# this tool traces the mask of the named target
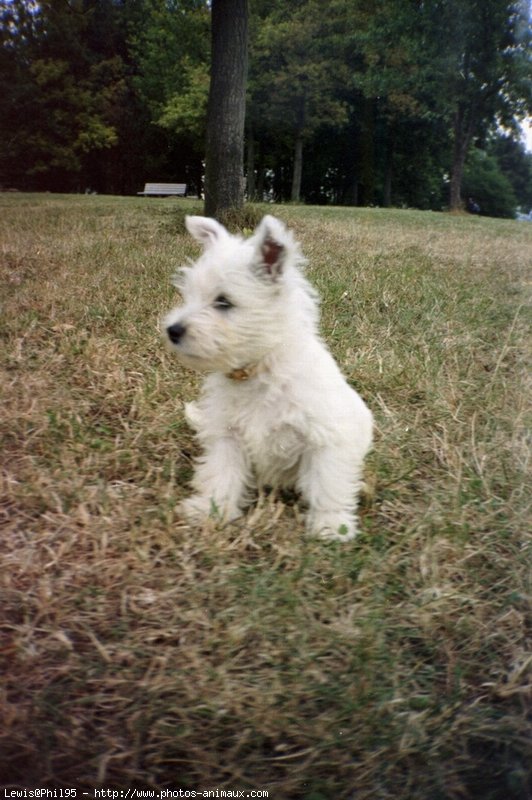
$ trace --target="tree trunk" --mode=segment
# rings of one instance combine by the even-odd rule
[[[253,136],[253,128],[251,124],[248,125],[247,138],[246,177],[247,181],[247,195],[248,201],[256,201],[255,162],[255,142]]]
[[[392,201],[393,160],[395,145],[394,136],[392,131],[389,130],[385,163],[384,181],[383,192],[383,204],[385,208],[390,208]]]
[[[257,181],[256,188],[256,197],[259,202],[263,202],[264,200],[265,173],[265,169],[262,164],[262,158],[259,158],[258,171]]]
[[[455,114],[453,130],[454,140],[450,184],[450,211],[457,211],[463,208],[463,204],[461,194],[461,190],[464,166],[468,150],[471,140],[473,132],[474,120],[473,109],[466,110],[463,106],[459,106]]]
[[[296,136],[294,155],[294,162],[291,195],[291,202],[299,202],[300,198],[302,175],[303,153],[303,135],[299,132]]]
[[[375,192],[375,154],[374,150],[375,128],[375,101],[371,98],[364,98],[363,103],[361,126],[360,153],[361,162],[360,167],[360,195],[359,199],[362,206],[368,206],[373,204]]]
[[[242,207],[244,198],[243,162],[244,148],[245,98],[248,58],[248,0],[212,0],[211,78],[208,103],[205,184],[205,215],[214,216]]]

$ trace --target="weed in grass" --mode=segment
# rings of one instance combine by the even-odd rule
[[[261,497],[249,515],[234,525],[193,530],[179,522],[173,508],[185,493],[196,445],[183,420],[182,402],[196,396],[197,378],[180,369],[161,347],[157,318],[172,302],[171,274],[196,252],[179,225],[185,213],[200,211],[190,201],[23,195],[1,195],[2,349],[1,664],[0,772],[6,785],[94,788],[267,789],[272,797],[445,800],[457,798],[523,800],[530,795],[529,660],[527,617],[529,610],[527,379],[528,326],[526,285],[532,230],[515,222],[405,211],[292,207],[274,209],[296,232],[309,259],[309,275],[322,294],[322,332],[344,370],[375,413],[379,434],[368,466],[362,532],[354,544],[327,546],[304,539],[298,508],[287,498]]]

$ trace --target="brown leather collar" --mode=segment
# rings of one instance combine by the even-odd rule
[[[258,365],[249,365],[242,368],[236,368],[232,370],[228,373],[226,373],[226,377],[232,380],[239,381],[245,381],[253,377],[257,374],[258,370]]]

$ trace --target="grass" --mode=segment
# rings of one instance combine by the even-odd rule
[[[195,396],[199,378],[181,368],[162,347],[157,320],[176,300],[170,279],[175,268],[197,252],[182,225],[184,210],[201,211],[193,201],[0,194],[2,289],[2,477],[0,759],[2,786],[100,788],[267,790],[272,798],[384,800],[526,800],[530,791],[530,729],[527,724],[531,661],[526,642],[531,541],[527,538],[527,270],[532,254],[532,228],[523,223],[424,212],[268,206],[294,228],[310,261],[309,274],[322,296],[322,332],[342,367],[375,413],[378,434],[367,468],[368,491],[362,511],[362,533],[353,544],[326,544],[305,539],[298,505],[265,496],[238,525],[193,530],[182,523],[173,509],[186,491],[196,445],[183,419],[182,401]]]

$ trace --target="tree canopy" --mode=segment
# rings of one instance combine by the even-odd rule
[[[248,81],[245,120],[247,197],[320,203],[456,208],[473,192],[483,212],[510,217],[517,206],[528,211],[532,202],[530,192],[531,156],[519,141],[518,121],[532,114],[532,78],[530,8],[525,0],[261,0],[250,0]],[[212,2],[199,0],[0,0],[0,73],[3,89],[0,99],[0,185],[5,188],[133,194],[147,181],[186,181],[191,192],[203,193],[209,85]],[[224,121],[219,114],[211,113],[210,129]]]

